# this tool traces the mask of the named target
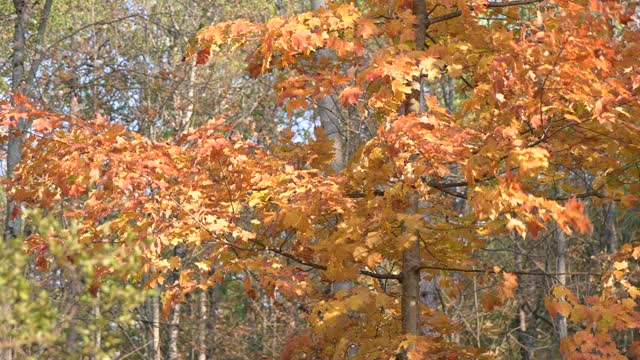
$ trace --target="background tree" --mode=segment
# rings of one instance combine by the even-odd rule
[[[254,136],[237,124],[218,118],[159,142],[132,131],[131,123],[110,123],[97,114],[91,121],[41,111],[19,98],[3,108],[3,118],[10,126],[18,115],[33,120],[33,136],[27,137],[25,160],[10,189],[17,200],[75,223],[87,254],[101,250],[103,242],[117,245],[116,261],[135,268],[126,279],[162,291],[163,311],[173,325],[161,330],[170,340],[164,353],[173,358],[183,351],[177,326],[203,305],[192,301],[227,278],[242,282],[246,295],[274,305],[287,299],[308,316],[309,328],[286,345],[283,356],[388,358],[397,356],[478,358],[484,356],[531,358],[558,356],[629,357],[637,351],[631,336],[638,325],[634,262],[640,255],[633,238],[635,226],[618,226],[635,217],[637,202],[637,76],[633,55],[637,45],[635,3],[549,2],[525,1],[476,3],[374,2],[335,4],[309,12],[273,18],[264,23],[240,19],[202,28],[188,46],[186,60],[203,65],[220,51],[246,49],[249,75],[274,81],[275,94],[290,115],[305,116],[307,108],[333,95],[352,117],[377,121],[375,135],[357,150],[341,172],[331,171],[336,141],[321,130],[305,141],[288,129],[274,137]],[[52,258],[47,249],[56,232],[29,237],[38,264],[49,264]],[[418,305],[419,278],[430,279],[439,307]],[[180,124],[187,124],[197,111],[194,102],[175,112]],[[349,281],[353,287],[327,293],[326,283]],[[123,277],[105,267],[95,284]],[[121,255],[141,250],[141,265]],[[46,162],[49,157],[59,159],[54,168]],[[281,317],[269,330],[276,333]]]

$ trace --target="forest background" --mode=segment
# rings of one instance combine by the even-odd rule
[[[631,358],[640,354],[638,298],[640,139],[638,90],[640,86],[638,14],[635,1],[336,1],[155,1],[5,0],[0,3],[0,115],[2,122],[4,237],[0,255],[0,359],[89,359],[458,358],[542,359]]]

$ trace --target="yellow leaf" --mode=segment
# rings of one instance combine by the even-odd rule
[[[176,269],[180,268],[180,258],[176,256],[172,256],[167,260],[169,267],[169,269]]]
[[[451,64],[447,69],[447,74],[451,77],[456,78],[454,77],[459,77],[463,72],[463,66],[459,64]]]
[[[204,271],[209,271],[211,270],[210,265],[204,262],[195,262],[195,264],[194,264],[199,270]]]
[[[368,252],[369,251],[365,248],[360,246],[357,246],[353,251],[353,255],[355,260],[358,260],[366,256]]]
[[[391,86],[392,84],[392,90],[394,94],[402,93],[407,94],[411,93],[412,88],[404,82],[400,80],[393,80]]]
[[[542,148],[528,148],[524,149],[516,149],[511,152],[509,159],[512,165],[519,167],[520,174],[527,176],[535,176],[539,174],[539,172],[547,168],[549,164],[549,155],[548,151]]]
[[[308,228],[308,223],[305,216],[300,211],[296,210],[290,210],[286,212],[282,221],[284,226],[287,227],[295,228],[300,230],[304,230]]]
[[[621,271],[627,269],[628,269],[628,262],[626,261],[623,261],[619,262],[614,262],[613,267],[614,265],[615,270]]]

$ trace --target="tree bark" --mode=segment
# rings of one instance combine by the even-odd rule
[[[92,359],[98,359],[97,353],[98,355],[102,346],[102,338],[101,327],[97,326],[94,336],[94,348],[93,352]],[[96,324],[100,324],[101,311],[100,308],[100,290],[96,294],[96,298],[97,302],[94,306],[94,317]]]
[[[566,286],[567,280],[567,276],[566,255],[567,241],[566,236],[563,231],[558,228],[556,230],[557,256],[557,264],[558,282],[561,286]],[[564,316],[560,315],[558,317],[558,332],[561,339],[567,336],[567,320]]]
[[[11,90],[13,94],[23,90],[25,71],[25,44],[26,38],[25,29],[25,25],[27,21],[28,8],[28,4],[26,0],[13,0],[15,16],[13,40],[12,69],[12,77]],[[21,149],[23,142],[20,132],[21,125],[25,121],[19,118],[17,126],[10,125],[8,129],[7,160],[7,165],[6,174],[7,178],[11,178],[13,174],[15,167],[19,162],[21,158]],[[8,193],[5,217],[5,228],[3,236],[4,241],[7,242],[19,235],[21,227],[21,220],[19,216],[14,216],[17,209],[17,205]],[[11,348],[0,349],[0,360],[13,360],[13,352]],[[3,304],[2,312],[11,312],[11,308],[10,304]],[[2,342],[10,342],[10,338],[4,338],[4,335],[0,334]]]
[[[419,240],[416,239],[403,253],[402,276],[402,327],[405,334],[419,335],[419,319],[420,277],[419,268],[421,260],[420,257],[420,247]],[[415,25],[416,41],[416,50],[421,51],[425,50],[426,13],[426,2],[422,0],[413,0],[413,11],[417,21]],[[404,111],[409,114],[411,107],[417,105],[416,110],[419,115],[424,111],[423,92],[422,87],[421,76],[416,80],[420,85],[420,90],[413,93],[411,97],[406,102]],[[419,199],[410,199],[413,212],[417,212]]]
[[[402,328],[405,334],[419,335],[419,286],[420,276],[419,272],[420,260],[420,249],[418,241],[414,241],[409,248],[403,252],[402,280]]]
[[[535,323],[531,314],[531,310],[530,301],[535,301],[535,295],[536,293],[535,284],[531,283],[527,284],[520,281],[517,288],[518,308],[518,327],[516,332],[516,336],[520,349],[521,360],[535,359],[533,349],[535,342],[535,336],[536,330]],[[516,269],[519,271],[524,270],[525,258],[519,253],[516,257]],[[532,294],[534,298],[531,300]]]
[[[616,253],[618,246],[618,232],[616,224],[617,213],[616,208],[617,208],[615,202],[610,202],[604,205],[604,236],[608,246],[608,250],[612,253]]]
[[[65,343],[65,350],[70,355],[77,354],[79,349],[78,345],[81,339],[78,329],[79,318],[78,314],[80,310],[81,280],[78,273],[75,272],[73,268],[70,265],[67,270],[69,275],[69,281],[67,287],[66,287],[69,294],[69,299],[72,303],[71,309],[68,315],[70,317],[67,328]]]
[[[25,92],[25,73],[25,58],[26,54],[25,44],[26,38],[25,29],[25,25],[27,21],[28,8],[28,4],[27,0],[14,0],[15,17],[15,23],[13,41],[12,72],[12,83],[11,89],[12,93]],[[8,178],[12,178],[16,165],[21,161],[21,149],[23,144],[23,140],[21,132],[25,129],[26,119],[17,119],[18,123],[9,127],[9,133],[7,153],[7,169],[6,174]],[[18,236],[21,228],[21,218],[16,213],[18,205],[9,197],[7,203],[5,218],[5,224],[4,239],[7,241]]]
[[[318,101],[317,106],[317,112],[320,119],[321,126],[326,135],[333,142],[334,155],[334,159],[331,164],[332,168],[335,173],[339,173],[344,167],[344,157],[345,159],[344,142],[340,128],[341,120],[341,113],[334,96],[326,96]],[[346,291],[350,290],[354,285],[352,281],[337,281],[332,284],[332,292],[335,293],[341,290]],[[311,6],[313,10],[319,9],[327,6],[326,0],[311,0]],[[323,57],[331,57],[332,55],[328,49],[319,49],[317,59],[318,60]]]
[[[208,338],[207,357],[209,359],[215,359],[216,355],[216,345],[217,307],[217,287],[213,286],[208,290],[209,294],[209,307],[208,311],[209,315],[208,328]]]
[[[35,57],[30,66],[29,73],[27,76],[25,85],[28,93],[32,92],[35,87],[35,79],[40,66],[46,54],[44,50],[44,41],[46,36],[47,28],[53,4],[53,0],[47,0],[44,5],[43,11],[40,18],[35,48]]]
[[[199,317],[198,336],[198,360],[206,360],[207,356],[207,330],[206,328],[209,320],[208,297],[208,292],[204,290],[200,292],[198,300],[198,311],[200,318]]]
[[[158,294],[151,297],[151,304],[152,338],[152,360],[162,360],[162,354],[160,346],[160,300]]]
[[[420,253],[420,243],[417,238],[403,251],[402,268],[402,283],[401,304],[402,326],[403,333],[407,335],[420,335],[420,266],[421,262]],[[426,21],[426,2],[422,0],[413,0],[413,12],[416,18],[415,30],[416,36],[416,51],[425,51]],[[419,116],[425,109],[423,97],[422,75],[413,80],[418,84],[419,90],[412,92],[403,105],[401,110],[405,115],[415,111]],[[417,213],[419,206],[419,198],[415,195],[409,197],[410,209],[410,213]],[[402,359],[408,359],[408,353],[416,346],[412,344],[403,353],[398,354],[397,358]],[[402,227],[403,232],[407,230],[402,225]]]
[[[179,333],[181,305],[179,302],[177,305],[176,303],[173,309],[172,309],[169,321],[169,338],[167,354],[167,360],[178,360],[179,358],[178,344],[179,338]]]
[[[14,0],[15,21],[14,26],[11,83],[11,93],[16,93],[20,92],[26,95],[31,95],[35,85],[35,77],[44,56],[43,48],[48,22],[54,0],[47,0],[44,5],[36,37],[36,55],[27,74],[25,69],[26,59],[26,26],[30,9],[30,4],[28,0]],[[9,127],[8,131],[7,156],[7,165],[6,174],[7,178],[11,178],[17,165],[22,158],[23,132],[29,128],[31,123],[26,119],[17,119],[17,124]],[[6,242],[20,235],[22,222],[21,217],[17,215],[18,204],[8,195],[5,217],[5,229],[3,237]]]
[[[343,139],[340,128],[341,118],[341,113],[334,96],[326,96],[317,102],[318,115],[323,129],[329,139],[333,142],[334,154],[334,159],[332,163],[333,170],[337,173],[343,169],[344,165],[344,146]],[[328,6],[326,0],[311,0],[311,6],[314,10]],[[320,49],[318,53],[317,59],[333,56],[328,49]]]

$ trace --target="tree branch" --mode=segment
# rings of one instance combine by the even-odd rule
[[[289,259],[302,265],[311,267],[312,268],[325,271],[327,270],[327,266],[313,262],[303,260],[291,254],[276,248],[269,247],[265,245],[258,241],[253,240],[253,242],[263,248],[263,250],[275,253]],[[359,274],[371,277],[378,279],[393,279],[400,280],[401,275],[397,274],[382,274],[370,271],[364,270],[360,270]]]
[[[490,2],[485,6],[488,8],[501,8],[505,7],[526,5],[530,4],[539,3],[543,0],[512,0],[514,1],[498,2]],[[458,9],[450,13],[434,17],[429,18],[426,23],[427,28],[431,25],[458,17],[462,15],[462,11]]]
[[[543,1],[541,0],[512,0],[514,1],[498,2],[489,2],[487,5],[488,8],[497,8],[514,6],[529,5],[527,4],[539,3]]]
[[[44,42],[46,34],[48,22],[52,8],[53,0],[46,0],[42,14],[40,18],[40,22],[37,35],[36,46],[35,50],[36,54],[35,59],[30,67],[29,72],[27,76],[26,85],[27,92],[31,92],[34,88],[36,75],[45,55],[44,46]]]
[[[561,275],[569,275],[602,276],[602,274],[589,272],[575,272],[553,273],[538,272],[526,271],[507,271],[503,269],[501,272],[496,272],[492,269],[472,269],[462,268],[448,267],[432,266],[424,265],[419,268],[421,270],[433,270],[446,271],[468,273],[476,273],[495,274],[499,274],[503,272],[519,275],[541,276],[554,277]]]
[[[462,14],[461,10],[458,9],[448,14],[438,16],[429,18],[426,22],[426,26],[427,28],[431,25],[441,22],[445,21],[461,16]]]

